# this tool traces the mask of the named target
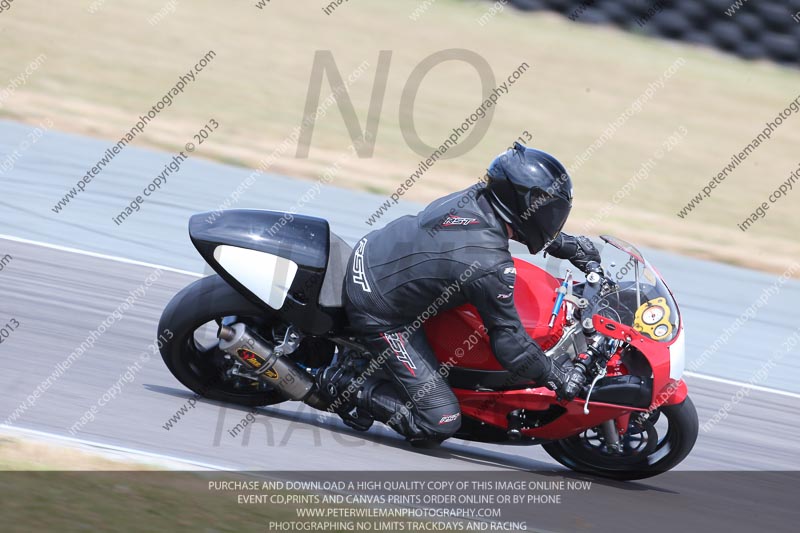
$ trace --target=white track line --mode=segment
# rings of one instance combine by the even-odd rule
[[[204,277],[205,275],[200,273],[192,272],[172,267],[134,260],[117,256],[108,255],[52,244],[1,234],[0,239],[43,247],[71,253],[123,263],[154,268],[195,277]]]
[[[125,258],[117,256],[103,254],[47,243],[0,234],[0,239],[4,239],[8,240],[57,250],[72,253],[129,264],[159,269],[195,277],[203,277],[204,274],[197,273],[166,266],[149,263]],[[749,383],[732,380],[686,371],[685,375],[693,378],[731,385],[783,396],[800,399],[800,394],[788,391],[755,385]]]
[[[690,377],[739,387],[788,397],[800,399],[800,394],[788,391],[755,385],[750,383],[733,380],[700,374],[687,371],[683,374]]]
[[[172,456],[151,452],[84,439],[70,437],[54,433],[0,424],[0,431],[10,434],[31,437],[35,440],[46,442],[53,441],[64,444],[76,446],[80,448],[93,448],[95,453],[99,450],[103,452],[113,452],[131,460],[142,463],[142,458],[150,459],[173,470],[186,470],[188,466],[199,468],[205,470],[229,471],[231,468]],[[120,461],[120,456],[114,456],[110,458]],[[109,454],[100,454],[109,456]]]

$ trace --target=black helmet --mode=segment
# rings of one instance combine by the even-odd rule
[[[544,152],[526,147],[516,141],[512,148],[496,157],[488,168],[487,198],[499,217],[511,226],[514,239],[526,244],[531,254],[538,253],[561,232],[571,210],[573,189],[571,180],[564,166],[552,156]]]

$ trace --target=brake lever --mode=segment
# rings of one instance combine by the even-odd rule
[[[583,411],[585,415],[588,415],[590,412],[588,407],[593,390],[597,382],[601,379],[606,376],[607,372],[607,368],[603,367],[601,371],[596,375],[591,384],[586,398]]]

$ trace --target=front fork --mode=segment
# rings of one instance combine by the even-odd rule
[[[614,354],[616,350],[602,349],[602,345],[605,341],[603,337],[597,333],[591,322],[587,320],[583,325],[583,330],[588,346],[585,354],[579,355],[576,366],[580,366],[585,370],[593,368],[598,368],[587,394],[584,405],[584,414],[590,414],[589,406],[592,393],[597,382],[607,375],[607,365],[611,358],[609,353]],[[615,418],[603,422],[600,427],[608,451],[612,453],[621,453],[623,444],[621,439],[628,430],[630,419],[630,412]]]
[[[621,439],[628,430],[630,419],[630,412],[617,418],[608,420],[601,424],[601,429],[608,452],[621,453],[623,444]]]
[[[617,428],[615,419],[611,419],[601,423],[601,428],[607,450],[610,452],[621,452],[621,445],[620,435]]]

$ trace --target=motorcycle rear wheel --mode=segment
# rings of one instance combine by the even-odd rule
[[[185,386],[200,396],[209,399],[246,406],[262,406],[276,404],[287,400],[280,392],[250,379],[232,377],[228,371],[233,363],[219,348],[214,332],[222,317],[237,316],[237,321],[268,328],[270,318],[238,293],[216,274],[193,282],[173,297],[162,314],[158,327],[159,334],[169,330],[173,336],[160,348],[162,358],[173,376]]]
[[[561,464],[575,471],[618,480],[634,480],[652,477],[672,469],[690,453],[697,439],[699,426],[696,409],[688,396],[681,404],[663,407],[656,411],[640,424],[633,422],[635,415],[631,417],[632,422],[628,433],[623,437],[624,451],[620,454],[606,451],[602,435],[597,429],[591,429],[570,438],[544,444],[543,448],[550,456]],[[655,424],[662,419],[666,420],[668,426],[666,432]]]

